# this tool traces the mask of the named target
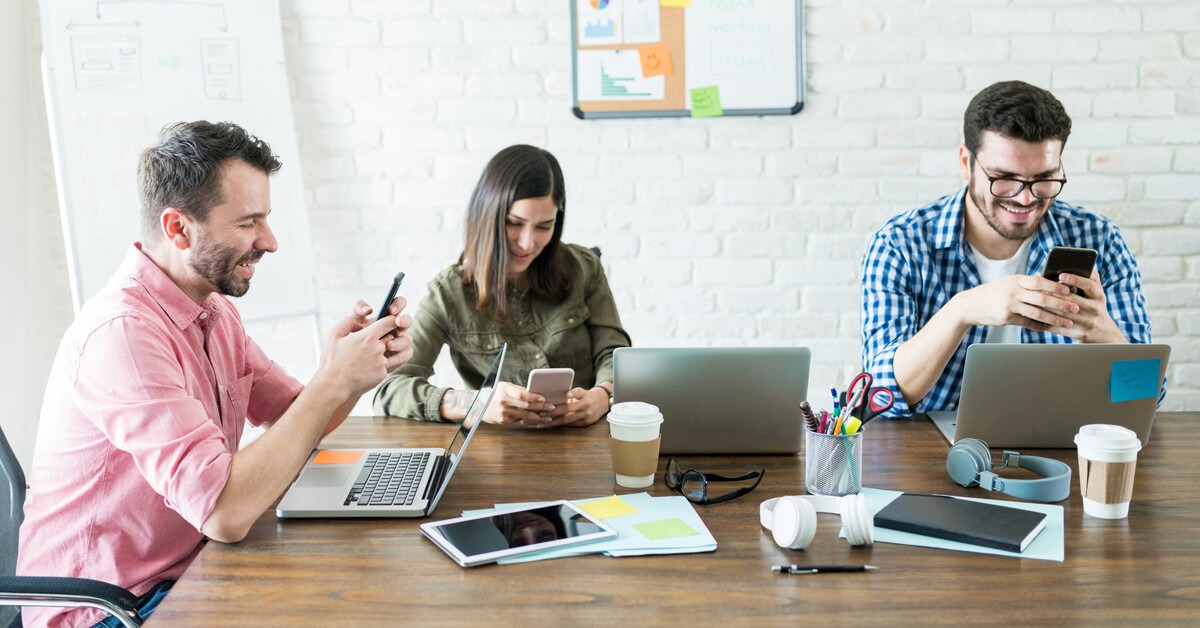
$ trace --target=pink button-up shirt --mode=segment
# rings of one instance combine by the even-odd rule
[[[246,334],[237,311],[226,297],[214,294],[197,306],[135,243],[118,272],[101,293],[87,303],[62,340],[46,387],[20,537],[17,574],[88,577],[121,585],[139,596],[164,579],[177,579],[198,552],[204,537],[199,530],[223,489],[246,421],[258,425],[277,420],[303,388],[272,361]],[[105,617],[100,611],[24,608],[25,625],[91,625]]]

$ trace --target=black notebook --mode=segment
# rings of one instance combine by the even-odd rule
[[[1044,513],[945,496],[903,493],[874,516],[875,526],[1014,552],[1023,552],[1046,524],[1046,517]]]

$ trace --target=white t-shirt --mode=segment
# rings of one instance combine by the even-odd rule
[[[983,255],[972,246],[969,246],[979,274],[981,284],[987,283],[1009,275],[1020,274],[1026,274],[1027,265],[1033,237],[1024,240],[1018,250],[1012,257],[1002,260],[992,260]],[[1015,325],[989,327],[986,343],[1020,343],[1022,327]]]

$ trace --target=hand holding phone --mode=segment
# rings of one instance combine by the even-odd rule
[[[573,368],[547,368],[545,369],[535,369],[530,372],[526,388],[531,392],[540,395],[545,398],[546,402],[555,405],[566,404],[567,396],[572,386],[574,373]]]
[[[388,308],[397,295],[400,286],[406,274],[401,271],[396,274],[382,306],[378,311],[376,319],[377,321],[388,314]]]
[[[1071,274],[1086,278],[1091,276],[1094,265],[1097,258],[1097,251],[1089,248],[1079,248],[1060,246],[1054,246],[1050,252],[1046,264],[1043,277],[1057,282],[1060,274]],[[1077,294],[1078,290],[1073,286],[1069,288],[1072,294]]]

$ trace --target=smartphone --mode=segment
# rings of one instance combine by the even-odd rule
[[[1058,281],[1059,275],[1065,273],[1085,277],[1090,277],[1097,257],[1097,251],[1089,248],[1079,248],[1060,246],[1056,246],[1050,251],[1043,274],[1044,277],[1053,281]],[[1075,287],[1070,288],[1072,294],[1079,293]]]
[[[400,286],[406,274],[401,271],[396,274],[382,306],[378,311],[376,320],[378,321],[388,313],[388,308],[397,295]]]
[[[530,371],[526,388],[531,392],[538,394],[544,397],[548,403],[556,405],[566,403],[568,391],[572,388],[574,372],[572,368],[544,368]]]

